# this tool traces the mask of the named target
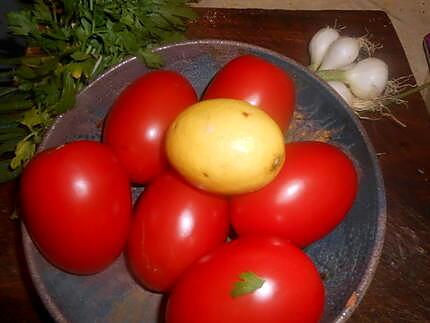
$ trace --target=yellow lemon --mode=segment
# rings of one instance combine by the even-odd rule
[[[243,101],[230,99],[214,99],[202,101],[189,107],[181,113],[169,127],[166,139],[166,148],[168,159],[176,170],[192,184],[207,191],[225,194],[236,194],[254,191],[259,189],[274,179],[279,172],[285,160],[285,149],[282,132],[276,123],[263,111]]]

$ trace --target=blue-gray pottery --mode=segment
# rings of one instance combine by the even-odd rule
[[[219,68],[236,56],[247,53],[258,55],[285,69],[294,78],[297,89],[297,111],[301,118],[296,118],[288,140],[319,139],[323,138],[345,150],[352,158],[359,172],[360,186],[355,204],[341,224],[329,235],[306,249],[318,268],[324,280],[326,291],[326,303],[322,322],[346,322],[362,298],[373,277],[382,249],[386,217],[385,196],[382,177],[373,148],[361,124],[342,99],[323,82],[298,63],[274,52],[255,46],[231,41],[211,40],[197,40],[163,46],[156,51],[166,60],[164,68],[181,72],[192,84],[200,95]],[[52,266],[40,255],[23,225],[23,240],[26,257],[34,283],[45,305],[55,320],[62,322],[142,322],[150,323],[162,322],[164,298],[160,295],[146,291],[135,282],[128,272],[122,256],[105,271],[89,276],[78,276],[65,273]],[[45,136],[39,150],[83,138],[96,140],[100,139],[101,123],[116,96],[129,84],[148,69],[134,57],[110,70],[93,82],[79,94],[75,108],[56,119],[55,123]],[[135,189],[135,195],[140,191]]]

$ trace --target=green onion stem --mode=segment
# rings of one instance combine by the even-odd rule
[[[345,79],[345,71],[343,70],[320,70],[316,72],[317,75],[326,81],[344,81]]]
[[[397,95],[394,96],[394,98],[399,99],[401,99],[406,97],[417,92],[419,92],[426,88],[430,86],[430,81],[418,86],[416,86],[408,90],[402,92]]]

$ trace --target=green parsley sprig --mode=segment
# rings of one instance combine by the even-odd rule
[[[24,166],[33,156],[45,130],[51,125],[55,117],[73,107],[76,95],[85,85],[108,68],[120,62],[129,56],[138,56],[150,67],[160,67],[163,63],[161,57],[150,50],[158,45],[183,39],[187,21],[196,17],[195,12],[187,5],[190,1],[182,0],[36,0],[31,8],[9,13],[7,17],[10,31],[12,35],[24,38],[27,47],[24,56],[13,58],[5,57],[0,59],[0,63],[9,67],[0,71],[0,83],[4,85],[0,89],[0,182],[4,182],[18,176]]]

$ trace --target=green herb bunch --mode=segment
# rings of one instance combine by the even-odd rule
[[[18,176],[25,164],[32,158],[45,130],[49,127],[55,117],[73,107],[76,95],[86,84],[111,66],[118,63],[129,56],[138,56],[150,67],[160,67],[163,62],[151,49],[161,44],[184,39],[187,20],[195,18],[195,13],[188,5],[189,1],[183,0],[36,0],[31,8],[9,13],[7,17],[10,33],[15,36],[23,37],[26,43],[25,53],[21,57],[0,59],[0,63],[7,66],[0,74],[1,83],[8,85],[0,87],[0,182],[4,182]]]

